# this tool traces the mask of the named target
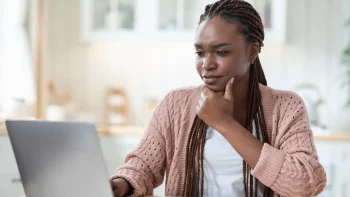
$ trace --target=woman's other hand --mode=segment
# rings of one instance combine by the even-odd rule
[[[121,178],[120,178],[109,181],[111,184],[114,197],[120,197],[127,196],[130,192],[132,188],[129,183],[125,180]]]

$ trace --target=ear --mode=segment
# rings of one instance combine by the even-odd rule
[[[250,48],[249,52],[250,54],[249,60],[251,61],[256,59],[257,58],[260,51],[259,43],[257,42],[253,42],[255,43],[251,43],[249,48]]]

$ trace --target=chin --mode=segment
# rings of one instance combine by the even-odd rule
[[[215,92],[220,92],[225,91],[225,87],[222,86],[218,84],[208,84],[205,83],[203,84],[207,87],[211,90]]]

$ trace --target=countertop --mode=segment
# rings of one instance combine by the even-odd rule
[[[101,135],[120,136],[140,136],[143,134],[144,130],[144,126],[138,125],[115,126],[113,126],[100,124],[96,124],[96,128],[97,132]],[[330,132],[318,131],[314,131],[314,138],[315,140],[324,141],[349,141],[350,143],[350,131],[348,132]],[[3,123],[0,123],[0,136],[6,136],[7,134],[5,126]]]

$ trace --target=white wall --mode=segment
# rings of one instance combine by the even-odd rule
[[[80,42],[79,15],[79,0],[65,0],[55,1],[51,0],[49,3],[47,31],[48,35],[47,65],[49,70],[49,77],[58,82],[60,87],[70,87],[74,89],[75,100],[81,110],[96,112],[98,121],[102,119],[103,111],[103,90],[108,85],[122,85],[126,87],[130,98],[130,111],[131,123],[144,123],[142,111],[144,107],[146,98],[153,97],[162,98],[167,91],[178,87],[201,83],[196,74],[193,61],[194,53],[191,42],[150,42],[144,41],[85,43]],[[350,2],[346,0],[288,0],[288,32],[286,44],[280,45],[265,43],[261,56],[264,69],[270,86],[279,89],[291,89],[296,85],[303,82],[313,82],[319,86],[326,102],[321,108],[321,121],[334,130],[350,130],[350,110],[343,107],[346,94],[345,90],[340,88],[341,69],[340,63],[340,54],[348,36],[344,24],[345,19],[350,16]]]

